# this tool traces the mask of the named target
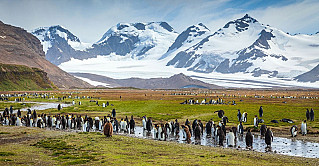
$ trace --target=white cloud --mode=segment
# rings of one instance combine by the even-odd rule
[[[60,24],[67,28],[84,42],[97,42],[109,28],[120,22],[138,22],[161,21],[168,21],[178,33],[184,30],[189,26],[201,22],[207,25],[207,27],[214,31],[220,28],[229,21],[242,17],[247,12],[261,22],[283,30],[292,33],[302,32],[303,33],[313,33],[319,30],[319,1],[304,1],[282,6],[278,6],[271,5],[260,7],[257,9],[248,9],[247,7],[254,3],[246,2],[239,7],[230,7],[233,1],[229,0],[159,0],[105,0],[96,0],[92,1],[80,0],[19,0],[0,0],[0,10],[1,20],[6,23],[21,27],[30,30],[43,26],[48,26]],[[256,0],[255,4],[260,1]],[[236,0],[236,3],[240,2]]]

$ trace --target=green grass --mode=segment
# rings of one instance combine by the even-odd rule
[[[189,120],[200,119],[204,122],[206,122],[210,119],[212,119],[216,122],[220,120],[214,111],[221,109],[225,111],[225,116],[229,117],[230,125],[238,125],[237,116],[237,110],[240,109],[241,113],[246,112],[248,113],[248,121],[244,125],[248,127],[253,126],[253,119],[254,115],[258,115],[259,106],[263,106],[264,112],[264,120],[266,125],[276,127],[281,127],[290,126],[293,124],[280,122],[281,119],[286,118],[294,120],[296,125],[300,125],[301,121],[305,119],[305,112],[307,108],[313,108],[315,111],[319,109],[319,101],[316,99],[286,99],[256,98],[247,97],[237,98],[231,98],[225,97],[224,100],[228,102],[235,100],[238,105],[184,105],[178,104],[188,98],[180,99],[176,100],[173,95],[171,99],[161,100],[115,100],[108,99],[108,95],[101,98],[103,99],[76,99],[75,102],[81,101],[82,105],[75,104],[74,106],[66,107],[59,111],[56,108],[43,111],[38,111],[40,112],[57,114],[58,113],[65,113],[86,115],[87,114],[91,116],[106,116],[111,113],[111,109],[116,109],[118,118],[125,118],[125,115],[129,117],[132,115],[137,118],[140,118],[145,115],[148,117],[152,117],[155,121],[160,122],[173,121],[171,120],[179,119],[179,121],[183,122],[188,118]],[[308,122],[308,126],[317,131],[319,127],[319,116],[315,116],[315,122]],[[27,98],[28,101],[60,102],[57,100],[52,100],[36,98]],[[109,106],[105,108],[102,107],[102,103],[108,101],[115,106]],[[96,105],[95,102],[88,102],[91,100],[98,100],[100,105],[101,106]],[[61,102],[71,103],[73,99],[67,99]],[[271,123],[270,120],[279,120],[278,124]],[[62,97],[64,94],[54,94],[52,95]],[[0,107],[4,108],[2,103],[0,101]],[[204,97],[198,97],[201,101]]]
[[[0,72],[1,78],[0,87],[0,91],[27,90],[49,90],[56,89],[56,87],[49,79],[44,71],[37,68],[31,68],[26,66],[20,65],[4,64],[0,64]]]
[[[201,146],[162,141],[148,140],[116,135],[108,139],[104,136],[93,132],[84,134],[68,133],[60,135],[58,131],[50,131],[38,129],[32,129],[28,136],[38,137],[39,133],[47,138],[40,138],[26,142],[19,142],[1,145],[1,149],[8,154],[15,154],[13,155],[0,156],[0,164],[10,163],[12,165],[24,164],[25,165],[32,165],[36,164],[45,165],[124,165],[284,165],[300,165],[304,163],[304,159],[299,157],[292,157],[280,155],[260,153],[249,151],[244,151],[228,148],[227,149],[221,148]],[[318,159],[307,159],[308,165],[317,165]],[[9,127],[21,131],[30,129],[28,128]],[[0,131],[8,129],[7,127],[0,127]],[[38,131],[37,134],[32,131],[34,130]]]

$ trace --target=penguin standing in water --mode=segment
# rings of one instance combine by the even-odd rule
[[[257,116],[258,115],[255,115],[254,120],[254,127],[258,128],[259,120]]]
[[[147,120],[146,121],[146,116],[143,116],[142,118],[143,130],[144,130],[148,129],[146,128],[146,124]]]
[[[201,128],[199,124],[197,124],[194,131],[195,136],[195,140],[200,140],[201,138]]]
[[[310,118],[310,113],[308,108],[307,107],[306,116],[308,122]]]
[[[56,116],[54,115],[52,119],[52,126],[53,128],[56,127]]]
[[[50,128],[52,127],[52,119],[50,115],[49,115],[47,119],[47,127]]]
[[[135,121],[132,114],[129,124],[130,132],[130,133],[134,133],[135,129]]]
[[[149,118],[146,124],[146,128],[148,132],[151,132],[152,128],[153,128],[152,119],[153,118]]]
[[[66,123],[67,125],[65,117],[63,114],[61,121],[63,131],[64,130],[66,129]]]
[[[237,128],[237,130],[240,136],[243,136],[244,132],[244,130],[242,122],[241,121]]]
[[[270,128],[267,128],[267,130],[265,134],[265,142],[267,146],[267,147],[271,147],[271,143],[273,140],[273,134]]]
[[[209,121],[206,125],[206,132],[208,137],[210,137],[212,132],[212,122],[210,119]]]
[[[239,108],[238,110],[237,117],[239,122],[240,122],[242,118],[242,115]]]
[[[228,134],[227,132],[226,144],[227,142],[228,147],[234,147],[235,145],[235,136],[232,130],[230,130]]]
[[[182,129],[183,127],[185,134],[186,132],[186,140],[184,140],[188,142],[186,143],[191,143],[191,132],[189,131],[189,127],[185,125],[182,125]]]
[[[311,107],[310,116],[310,121],[314,121],[314,112],[312,108]]]
[[[163,129],[162,131],[162,126],[160,123],[158,126],[158,132],[157,130],[158,136],[158,140],[162,140],[162,133]]]
[[[301,125],[301,130],[302,136],[305,136],[307,133],[307,125],[306,120],[304,120]]]
[[[158,132],[159,126],[156,124],[155,123],[153,131],[154,135],[154,139],[158,139],[159,135]]]
[[[222,146],[223,146],[225,137],[224,133],[220,126],[218,126],[217,135],[219,139],[219,145]]]
[[[249,128],[248,131],[247,130],[245,141],[246,139],[246,148],[248,149],[252,149],[253,141],[253,137]]]
[[[294,125],[290,128],[290,132],[292,136],[292,137],[296,137],[297,135],[297,133],[298,129],[296,125]]]
[[[260,106],[259,113],[259,117],[262,117],[263,115],[263,108],[264,107]]]
[[[95,122],[95,129],[96,131],[100,129],[100,123],[99,125],[100,121],[100,118],[98,117],[96,117],[94,118]]]
[[[176,139],[179,139],[180,126],[178,121],[176,118],[174,126],[175,134]]]
[[[265,124],[261,125],[260,131],[261,137],[264,137],[267,130],[267,128]]]

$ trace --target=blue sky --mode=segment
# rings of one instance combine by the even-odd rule
[[[184,30],[189,26],[202,22],[211,30],[214,31],[220,28],[229,21],[242,17],[247,13],[261,22],[272,26],[292,34],[297,33],[304,33],[311,34],[319,31],[319,0],[214,0],[118,0],[0,0],[0,20],[6,23],[21,27],[29,31],[39,27],[55,25],[61,25],[65,27],[85,42],[97,42],[107,30],[112,26],[120,22],[138,22],[167,21],[178,33]]]

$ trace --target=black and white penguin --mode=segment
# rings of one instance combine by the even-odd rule
[[[245,140],[246,142],[246,148],[251,149],[253,144],[253,137],[249,128],[248,131],[247,131]]]
[[[228,118],[227,116],[223,116],[222,119],[224,125],[226,126],[226,125],[228,121],[229,123]]]
[[[149,118],[146,124],[146,128],[148,132],[152,132],[151,131],[153,127],[152,122],[152,118]]]
[[[296,137],[297,135],[297,133],[298,129],[296,125],[294,125],[290,128],[290,132],[292,137]]]
[[[201,138],[201,128],[199,124],[197,124],[194,131],[195,139],[196,140],[200,140]]]
[[[308,122],[310,118],[310,113],[308,108],[307,107],[306,116]]]
[[[217,132],[217,136],[219,139],[218,138],[219,142],[219,145],[222,146],[223,146],[225,137],[224,133],[220,126],[218,126]]]
[[[244,130],[242,122],[240,122],[237,128],[237,130],[239,134],[239,135],[243,135],[244,131]]]
[[[267,128],[267,130],[265,134],[265,142],[267,146],[267,147],[271,147],[271,143],[273,140],[273,134],[270,128]]]
[[[262,117],[263,115],[263,108],[264,107],[260,106],[259,113],[259,117]]]
[[[257,115],[255,115],[254,120],[254,127],[256,127],[257,128],[259,123],[259,119],[258,119]]]
[[[235,145],[235,136],[232,130],[230,130],[228,134],[227,132],[226,142],[228,147],[234,147]]]
[[[238,110],[237,116],[239,123],[242,119],[242,115],[239,109]]]
[[[100,118],[99,117],[95,117],[94,119],[95,125],[95,129],[97,132],[100,128],[100,123],[99,125],[100,121]]]
[[[310,116],[310,121],[314,121],[314,111],[311,107]]]
[[[112,117],[115,118],[116,116],[116,110],[114,108],[112,111]]]
[[[133,117],[133,116],[132,114],[129,124],[130,131],[132,134],[135,130],[135,121]]]
[[[307,125],[306,120],[304,120],[301,125],[301,132],[304,137],[307,133]]]
[[[61,119],[61,121],[62,129],[65,130],[66,128],[66,123],[67,125],[66,120],[64,114]]]
[[[246,112],[244,112],[242,116],[242,122],[247,122],[247,117],[248,113]]]
[[[267,130],[267,128],[265,124],[263,124],[262,126],[261,124],[260,132],[262,137],[264,137]]]
[[[224,116],[225,112],[222,110],[218,110],[213,113],[218,113],[218,117],[221,118]]]
[[[178,120],[176,118],[174,126],[175,133],[175,136],[178,138],[179,137],[180,127]]]
[[[206,125],[206,132],[207,136],[211,136],[212,130],[212,121],[210,120]]]

